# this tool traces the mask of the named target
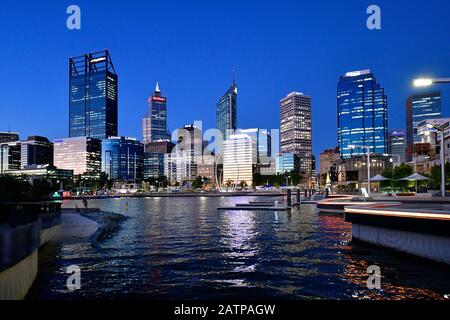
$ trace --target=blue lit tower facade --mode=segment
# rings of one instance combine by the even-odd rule
[[[144,151],[143,146],[137,139],[124,137],[112,137],[102,141],[102,171],[108,175],[108,179],[116,181],[140,181],[143,177],[143,155]]]
[[[411,95],[406,102],[406,140],[407,148],[406,161],[412,161],[412,157],[414,152],[414,144],[421,142],[421,137],[417,134],[418,124],[424,120],[440,118],[442,117],[441,92],[437,91],[432,92],[428,92]]]
[[[105,50],[69,59],[69,75],[70,79],[69,90],[69,137],[88,137],[100,139],[106,139],[111,136],[117,136],[118,132],[118,77],[115,71],[109,52]]]
[[[149,107],[147,113],[143,119],[143,143],[146,145],[151,142],[166,141],[170,141],[170,136],[168,132],[167,125],[167,98],[162,96],[158,82],[156,88],[153,94],[148,101]]]
[[[358,148],[360,146],[371,147],[370,152],[381,155],[388,153],[388,123],[387,100],[384,90],[376,80],[373,73],[369,70],[350,72],[341,77],[337,86],[338,136],[338,142],[341,158],[349,158],[353,156],[361,156],[367,153],[366,149]]]
[[[227,91],[220,99],[216,107],[216,128],[222,132],[223,139],[225,140],[228,135],[229,130],[237,130],[237,97],[238,89],[234,80],[231,86]]]

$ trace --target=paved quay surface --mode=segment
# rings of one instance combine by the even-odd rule
[[[71,243],[88,242],[90,237],[96,232],[99,226],[97,222],[82,216],[78,213],[61,213],[61,226],[59,232],[53,237],[52,241],[60,243]]]

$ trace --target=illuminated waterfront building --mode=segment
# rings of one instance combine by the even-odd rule
[[[21,142],[21,168],[34,165],[48,165],[53,163],[53,145],[46,137],[36,136],[31,136],[26,140]]]
[[[257,155],[258,163],[265,158],[271,157],[271,147],[272,149],[271,140],[271,135],[269,130],[265,129],[252,128],[250,129],[239,129],[235,130],[233,134],[237,135],[244,134],[249,136],[255,141],[257,150]]]
[[[149,105],[147,113],[143,119],[143,142],[146,146],[148,143],[160,141],[170,141],[170,136],[167,129],[167,98],[162,96],[159,85],[157,82],[156,88],[153,94],[149,99],[148,102]]]
[[[205,155],[201,157],[201,162],[200,160],[197,164],[197,176],[208,179],[212,181],[215,177],[215,171],[214,173],[215,168],[215,164],[216,158],[214,155]]]
[[[360,146],[370,147],[370,153],[381,154],[388,154],[388,126],[387,97],[383,89],[376,79],[373,73],[369,70],[350,72],[340,77],[337,87],[337,104],[338,126],[338,145],[341,158],[349,158],[353,156],[361,156],[367,154],[367,149]]]
[[[100,139],[106,139],[111,136],[117,136],[118,132],[118,77],[116,73],[108,50],[105,50],[69,59],[69,75],[70,79],[69,102],[69,137],[88,137]]]
[[[221,131],[223,139],[225,141],[226,137],[237,129],[237,100],[238,88],[233,78],[233,82],[231,86],[227,91],[220,99],[216,107],[216,128]]]
[[[389,133],[389,153],[392,157],[393,161],[394,164],[398,165],[402,163],[405,163],[406,159],[406,139],[405,134],[403,130],[391,130]]]
[[[77,137],[75,138],[59,139],[54,141],[54,164],[57,168],[62,169],[73,170],[74,175],[81,175],[85,178],[90,179],[99,179],[101,170],[101,140],[87,137]]]
[[[116,181],[140,181],[143,177],[143,157],[144,149],[142,144],[136,138],[122,137],[112,137],[108,139],[102,140],[102,172],[107,173],[108,179]]]
[[[332,181],[334,183],[336,171],[336,163],[340,158],[339,148],[338,147],[334,148],[326,149],[320,154],[320,165],[319,174],[320,182],[321,186],[326,184],[327,177],[329,174]]]
[[[312,176],[312,125],[311,102],[311,97],[307,96],[302,93],[297,92],[293,92],[280,100],[280,126],[281,144],[280,146],[282,154],[295,154],[300,160],[299,173],[306,177],[308,176]]]
[[[18,141],[14,141],[16,142],[0,143],[0,175],[3,174],[7,170],[19,170],[21,166],[21,143]]]
[[[442,117],[441,102],[441,94],[438,90],[434,92],[431,92],[411,95],[406,102],[406,143],[407,147],[406,160],[411,162],[414,151],[414,143],[421,143],[421,138],[418,134],[418,124],[425,120],[440,118]]]
[[[147,143],[144,147],[144,179],[154,178],[158,178],[164,176],[164,154],[171,153],[174,146],[173,142],[167,141],[159,141],[157,142],[153,142]]]
[[[251,186],[253,182],[253,175],[255,172],[257,160],[257,149],[255,140],[250,136],[246,134],[233,134],[224,142],[223,149],[223,183],[226,184],[229,182],[237,184],[243,181],[249,186]]]
[[[202,139],[202,133],[201,129],[191,124],[177,130],[178,138],[178,142],[171,152],[164,155],[164,173],[170,183],[190,183],[196,179],[198,175],[198,170],[197,165],[202,162],[202,157],[205,144]]]

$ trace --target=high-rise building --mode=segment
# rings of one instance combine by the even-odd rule
[[[229,136],[229,139],[225,140],[223,146],[223,183],[226,184],[230,182],[237,184],[243,181],[249,186],[251,186],[253,182],[253,175],[255,171],[257,159],[256,141],[246,134],[235,134]]]
[[[69,75],[70,79],[69,102],[69,137],[88,137],[100,139],[106,139],[111,136],[118,136],[118,77],[116,73],[108,50],[105,50],[69,59]]]
[[[281,146],[281,153],[284,154],[288,153],[297,155],[300,160],[300,174],[311,177],[312,173],[312,120],[311,97],[307,96],[302,93],[296,92],[292,92],[280,101],[280,124]]]
[[[215,177],[216,165],[215,167],[216,161],[216,156],[214,155],[204,155],[201,159],[201,161],[197,163],[197,176],[199,176],[203,178],[205,178],[211,181],[214,181]]]
[[[269,130],[265,129],[251,128],[253,129],[239,129],[235,130],[234,134],[245,134],[251,137],[255,141],[257,150],[257,157],[258,163],[265,158],[271,157],[271,147],[272,149],[271,140],[271,134]]]
[[[292,171],[296,171],[300,170],[301,163],[300,158],[297,154],[289,153],[287,153],[282,155],[282,168],[283,173],[288,173]]]
[[[140,181],[143,177],[143,157],[144,149],[142,144],[136,138],[120,137],[111,137],[102,141],[102,172],[107,173],[109,180],[120,181]]]
[[[337,146],[336,148],[332,148],[324,150],[320,155],[320,174],[321,178],[325,177],[330,171],[330,170],[340,158],[339,148]]]
[[[340,77],[337,87],[338,140],[338,144],[341,158],[349,158],[353,156],[361,156],[367,153],[366,149],[360,146],[369,147],[371,153],[380,154],[388,154],[388,124],[387,97],[382,86],[377,81],[373,73],[369,70],[350,72]]]
[[[153,94],[148,101],[149,107],[147,113],[143,119],[143,141],[144,145],[153,142],[162,141],[166,141],[170,140],[170,136],[168,132],[167,125],[167,98],[162,96],[159,85],[157,82],[156,88]]]
[[[36,136],[31,136],[26,140],[21,142],[21,170],[29,166],[38,165],[46,165],[53,164],[53,144],[46,137]]]
[[[101,170],[101,140],[87,137],[78,137],[74,138],[60,139],[54,141],[54,164],[57,168],[62,169],[73,170],[74,175],[80,175],[87,179],[99,179]]]
[[[21,166],[21,144],[19,140],[14,142],[0,143],[0,175],[4,174],[6,170],[19,170]]]
[[[173,142],[167,141],[159,141],[157,142],[150,142],[145,145],[144,160],[144,179],[157,178],[164,176],[164,154],[171,153],[174,146]]]
[[[397,165],[402,164],[400,163],[405,163],[406,159],[406,143],[405,134],[403,130],[391,130],[389,133],[389,154],[392,155],[393,163]]]
[[[3,143],[14,142],[19,140],[19,135],[18,133],[4,132],[0,132],[0,144]]]
[[[150,179],[152,178],[156,179],[164,176],[164,160],[165,154],[161,153],[158,153],[144,152],[143,161],[143,176],[144,180]]]
[[[172,184],[176,182],[181,183],[185,182],[189,183],[195,180],[198,175],[198,170],[197,165],[202,162],[202,157],[205,144],[202,138],[202,130],[194,125],[187,125],[182,128],[177,130],[178,136],[178,143],[173,149],[171,153],[165,154],[164,163],[164,173],[168,180]]]
[[[411,95],[406,102],[406,138],[407,150],[406,161],[412,161],[413,145],[415,143],[420,143],[420,138],[417,133],[418,125],[422,121],[430,119],[440,118],[442,117],[441,102],[441,93],[438,91],[432,92]]]
[[[229,130],[233,131],[237,129],[237,100],[238,88],[233,78],[233,82],[231,86],[227,91],[220,99],[216,107],[216,128],[221,131],[223,139],[224,141],[232,132]]]

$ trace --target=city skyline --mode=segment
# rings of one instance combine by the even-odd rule
[[[29,86],[18,78],[0,80],[0,86],[6,90],[1,112],[9,116],[0,118],[0,130],[19,132],[22,140],[31,135],[42,135],[52,140],[67,136],[67,88],[66,77],[68,57],[109,47],[121,81],[119,85],[119,135],[140,138],[140,123],[149,91],[157,80],[164,84],[165,94],[171,98],[168,125],[171,130],[196,120],[204,120],[204,128],[215,128],[215,106],[225,87],[229,85],[231,67],[236,66],[239,88],[239,128],[278,128],[278,100],[292,91],[301,91],[313,98],[314,153],[316,157],[324,149],[337,145],[335,113],[335,85],[340,74],[350,71],[371,68],[384,87],[389,98],[389,128],[404,128],[404,103],[409,95],[418,91],[411,86],[411,79],[423,75],[446,75],[449,69],[447,43],[443,42],[440,48],[414,53],[400,48],[408,43],[443,38],[446,29],[444,18],[442,29],[427,27],[427,22],[435,21],[449,4],[442,1],[418,10],[411,1],[406,7],[407,15],[382,0],[380,4],[384,13],[383,28],[379,33],[365,29],[365,6],[352,0],[338,9],[336,4],[329,4],[349,19],[332,32],[353,32],[355,41],[350,44],[357,52],[347,57],[341,52],[342,44],[327,40],[322,46],[313,39],[321,39],[334,21],[326,22],[331,13],[321,11],[316,4],[301,4],[307,8],[322,15],[320,27],[309,19],[298,27],[277,19],[271,31],[264,27],[252,39],[238,33],[240,29],[249,28],[249,22],[241,22],[230,29],[227,36],[222,23],[214,22],[210,31],[199,29],[203,24],[195,23],[184,32],[169,26],[170,22],[178,17],[179,13],[170,13],[163,22],[159,16],[154,24],[160,23],[158,41],[146,43],[143,31],[152,30],[153,23],[137,31],[135,24],[124,29],[135,31],[130,40],[120,44],[110,35],[98,36],[89,20],[100,12],[101,2],[92,5],[80,0],[80,6],[85,17],[81,31],[68,31],[62,24],[60,32],[49,30],[58,23],[57,8],[44,1],[35,11],[41,14],[44,22],[39,27],[40,36],[50,42],[40,41],[42,47],[33,54],[39,71],[51,65],[45,81]],[[8,30],[8,21],[15,18],[22,22],[17,28],[23,31],[23,37],[31,51],[39,43],[33,38],[37,30],[29,27],[33,20],[16,2],[12,7],[10,16],[3,18],[0,23]],[[275,45],[291,36],[298,31],[300,36],[312,41],[310,48],[299,55],[302,44],[288,45],[292,53],[277,49]],[[2,59],[14,62],[24,60],[25,52],[19,51],[6,39],[2,39]],[[269,7],[264,3],[250,20],[258,28],[261,22],[257,19],[268,16]],[[111,13],[134,17],[140,13],[128,11],[118,5],[112,4],[106,9]],[[381,42],[384,48],[390,45],[399,53],[395,57],[380,55],[383,50],[376,48]],[[448,90],[442,87],[443,115],[448,114],[449,105]],[[180,45],[187,49],[195,48],[195,54],[174,54],[170,49]],[[421,13],[421,22],[395,31],[394,24],[406,24]],[[268,53],[261,52],[262,45],[266,46],[263,35],[269,36],[274,42]],[[251,13],[251,4],[239,5],[238,16]],[[323,54],[316,54],[325,48],[334,48],[334,53],[329,62]],[[204,44],[188,42],[200,34],[209,34]],[[214,39],[221,37],[236,50],[224,49],[226,45],[217,43]],[[151,56],[145,48],[155,44],[161,45]],[[407,31],[415,36],[406,36],[399,40],[397,32]],[[274,9],[280,11],[289,5],[296,9],[298,4],[290,3]],[[204,4],[206,12],[216,9],[214,4]],[[23,99],[17,99],[19,86],[24,93]],[[180,40],[179,45],[168,39],[169,35]],[[185,14],[195,14],[195,4]],[[174,5],[157,3],[159,9]],[[145,51],[145,60],[135,49]],[[24,66],[17,66],[15,73],[19,74]],[[373,46],[371,53],[364,50],[368,45]],[[28,108],[27,100],[33,101],[33,108]],[[119,27],[113,23],[110,27],[115,30]],[[207,24],[212,17],[205,16]],[[175,68],[180,74],[174,77]],[[247,47],[248,52],[238,50]],[[276,60],[267,60],[272,55]],[[60,41],[56,47],[53,41]],[[261,115],[255,120],[254,114]],[[15,17],[20,11],[22,16]],[[214,64],[214,70],[208,70]]]

